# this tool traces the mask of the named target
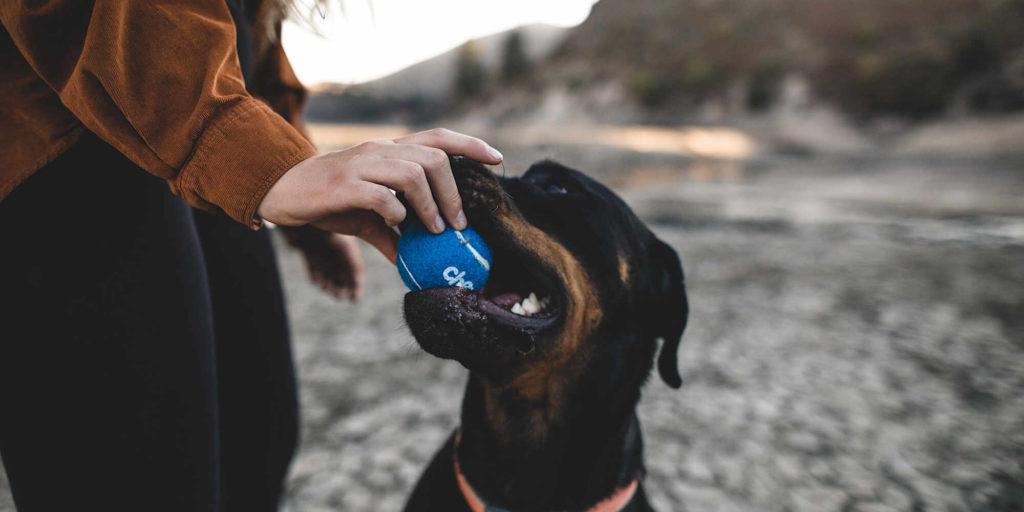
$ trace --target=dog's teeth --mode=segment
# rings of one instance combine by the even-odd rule
[[[533,292],[527,298],[522,301],[522,307],[526,314],[532,314],[538,312],[541,308],[536,296]]]
[[[539,299],[535,292],[531,292],[528,296],[512,306],[510,310],[512,313],[522,316],[531,316],[543,310],[548,306],[549,298]]]

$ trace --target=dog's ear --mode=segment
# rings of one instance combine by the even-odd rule
[[[675,250],[657,238],[652,245],[652,256],[656,266],[654,287],[656,291],[656,297],[651,311],[654,315],[652,320],[653,334],[663,340],[658,359],[658,370],[662,379],[672,388],[679,388],[683,383],[677,367],[677,350],[687,323],[689,309],[682,266]]]

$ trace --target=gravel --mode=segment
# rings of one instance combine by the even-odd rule
[[[645,178],[633,185],[614,169],[601,172],[680,254],[686,268],[692,312],[679,355],[684,387],[674,391],[652,377],[639,408],[647,449],[647,493],[660,511],[895,511],[1024,510],[1024,199],[1024,176],[1019,166],[991,164],[938,166],[909,162],[822,161],[782,157],[730,167],[726,175],[663,158],[649,170],[641,160],[628,170]],[[280,247],[301,382],[303,440],[288,483],[285,511],[399,510],[426,462],[456,424],[466,372],[456,363],[438,360],[420,351],[404,327],[400,309],[404,289],[393,267],[367,247],[368,292],[359,303],[336,302],[310,286],[295,252]],[[0,511],[14,510],[4,481],[0,479]],[[678,165],[678,173],[664,172],[667,164]]]

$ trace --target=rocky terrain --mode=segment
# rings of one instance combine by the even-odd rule
[[[936,153],[912,137],[901,151],[840,152],[816,155],[762,150],[741,158],[707,158],[700,153],[647,151],[597,144],[515,144],[492,139],[507,155],[506,165],[494,170],[515,175],[536,158],[555,157],[614,186],[662,238],[678,250],[686,269],[693,313],[678,355],[685,385],[673,391],[656,379],[649,381],[639,410],[647,446],[647,491],[660,511],[1020,511],[1024,505],[1024,201],[1024,161],[1019,156]],[[404,289],[393,267],[368,248],[369,287],[365,298],[356,304],[334,301],[311,287],[296,253],[280,247],[303,403],[303,441],[290,476],[284,510],[291,512],[399,510],[425,463],[457,422],[465,369],[422,353],[404,328],[400,307]],[[0,476],[0,512],[14,509]]]
[[[676,392],[652,378],[639,409],[647,442],[648,489],[659,510],[875,511],[892,510],[1019,510],[1024,504],[1024,291],[1016,284],[1024,281],[1024,177],[1015,161],[935,164],[924,159],[814,158],[769,157],[732,162],[568,146],[535,146],[507,149],[509,174],[541,156],[554,156],[616,185],[630,203],[683,258],[693,310],[679,358],[686,385]],[[295,259],[285,257],[306,411],[306,443],[294,466],[288,510],[397,510],[433,450],[455,425],[465,373],[460,366],[421,354],[402,326],[398,298],[403,290],[391,267],[374,256],[370,258],[375,293],[356,306],[333,303],[306,286]]]
[[[692,320],[679,354],[685,385],[675,392],[652,378],[639,409],[647,442],[648,489],[659,510],[790,510],[795,511],[1020,510],[1024,503],[1024,323],[1022,319],[1024,267],[1024,175],[1011,166],[932,165],[912,162],[784,159],[742,164],[739,174],[705,163],[680,166],[674,173],[653,166],[623,174],[604,168],[605,180],[615,175],[626,198],[683,257],[693,306]],[[398,300],[403,290],[391,267],[375,256],[370,258],[375,293],[358,305],[336,304],[317,295],[304,281],[294,258],[285,257],[304,392],[306,438],[291,478],[288,511],[398,510],[424,464],[456,423],[465,370],[422,354],[403,329]],[[529,161],[545,150],[571,162],[575,150],[522,148],[508,159]]]

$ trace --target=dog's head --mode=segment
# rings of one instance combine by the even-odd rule
[[[660,375],[672,388],[682,385],[676,365],[676,351],[687,321],[688,307],[681,266],[675,251],[652,234],[620,198],[605,187],[581,173],[549,161],[534,164],[521,178],[499,178],[474,161],[453,157],[452,165],[470,223],[487,241],[494,255],[489,283],[480,291],[451,287],[409,292],[405,298],[405,318],[416,340],[429,354],[455,360],[496,386],[517,386],[522,393],[536,392],[596,373],[606,380],[641,385],[650,372],[658,339],[664,340],[657,363]]]

